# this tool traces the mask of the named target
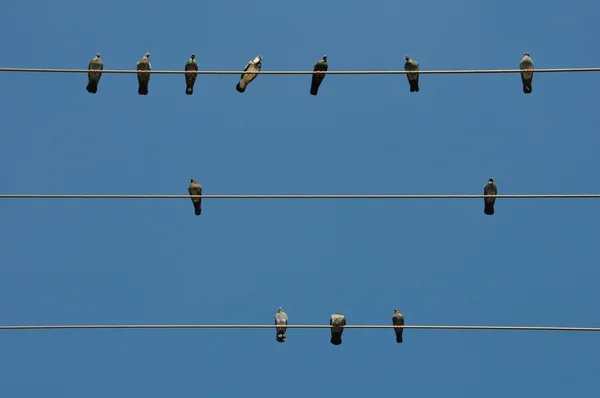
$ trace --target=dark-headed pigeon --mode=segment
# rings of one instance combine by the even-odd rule
[[[324,55],[321,60],[317,61],[314,65],[312,77],[310,92],[311,95],[315,96],[318,94],[318,90],[325,77],[325,73],[328,69],[327,57],[328,56]]]
[[[100,72],[91,72],[93,70],[103,70],[103,62],[100,58],[100,54],[97,52],[96,56],[89,61],[88,68],[91,71],[88,74],[88,83],[86,89],[89,93],[95,94],[97,92],[99,81],[101,77],[102,73]]]
[[[398,311],[400,310],[395,309],[392,317],[392,321],[394,326],[403,326],[404,324],[404,318],[403,314]],[[403,342],[403,338],[402,337],[404,328],[394,328],[397,343],[401,343]]]
[[[285,327],[288,323],[288,318],[287,314],[283,311],[282,307],[279,307],[277,312],[274,317],[274,321],[276,326],[276,341],[281,343],[285,342],[287,338],[286,333],[287,328]]]
[[[146,72],[138,72],[137,74],[139,87],[138,92],[139,95],[148,95],[148,88],[150,77],[150,73]],[[137,71],[151,71],[151,64],[149,60],[150,53],[145,53],[143,57],[137,62]]]
[[[520,70],[529,70],[526,72],[521,72],[521,75],[523,87],[523,91],[526,95],[532,93],[532,84],[534,64],[529,52],[526,52],[520,62]]]
[[[346,324],[346,320],[345,316],[341,313],[335,313],[330,316],[331,336],[330,342],[334,345],[342,345],[342,338],[343,328]]]
[[[195,82],[197,77],[197,73],[185,73],[186,89],[186,95],[192,95]],[[198,65],[195,54],[191,54],[190,59],[186,62],[185,67],[185,71],[198,71]]]
[[[497,195],[498,192],[497,187],[494,181],[494,178],[489,178],[488,182],[484,188],[484,195]],[[496,198],[494,197],[489,198],[485,197],[484,200],[485,205],[484,210],[485,215],[494,215],[494,206]]]
[[[407,77],[410,87],[410,92],[419,92],[419,73],[406,73]],[[406,72],[415,71],[419,71],[419,63],[408,56],[404,56],[406,61],[404,68]]]
[[[188,187],[188,191],[190,195],[202,195],[202,186],[196,182],[195,178],[191,178],[191,182]],[[201,204],[202,198],[200,197],[192,197],[191,199],[193,203],[196,217],[201,215]]]
[[[242,74],[238,83],[236,86],[236,90],[241,93],[243,93],[250,82],[252,82],[258,75],[250,72],[249,74]],[[262,66],[262,61],[263,57],[260,55],[249,61],[244,70],[244,72],[249,71],[260,71]]]

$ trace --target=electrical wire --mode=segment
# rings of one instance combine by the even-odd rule
[[[402,70],[359,71],[336,71],[318,72],[331,75],[380,75],[417,73],[422,75],[429,74],[492,74],[519,73],[523,71],[519,69],[501,69],[499,70],[424,70],[416,72],[410,72]],[[152,74],[177,74],[222,75],[258,74],[269,75],[312,75],[315,71],[223,71],[205,71],[163,70],[141,71]],[[0,68],[0,72],[16,72],[39,73],[87,73],[91,70],[85,69],[56,69],[34,68]],[[534,69],[534,73],[562,73],[585,72],[600,72],[600,67],[593,67],[591,68],[566,68],[544,69]],[[136,74],[140,71],[134,70],[100,70],[101,74]]]
[[[23,325],[19,326],[15,325],[0,326],[0,330],[36,330],[59,329],[265,329],[276,328],[279,326],[273,325],[214,325],[172,324],[168,325],[164,324],[158,324],[154,325]],[[343,329],[390,329],[399,328],[408,329],[473,330],[492,330],[535,331],[587,331],[600,332],[600,327],[567,327],[545,326],[486,326],[464,325],[406,325],[402,326],[386,325],[345,325]],[[327,325],[286,325],[286,328],[290,329],[294,328],[301,329],[329,329],[333,326]]]
[[[105,195],[99,194],[0,194],[0,199],[187,199],[200,197],[203,199],[473,199],[490,198],[494,197],[500,199],[595,199],[600,198],[600,194],[518,194],[490,195],[476,194],[472,195],[464,194],[434,194],[430,195],[424,194],[408,195],[398,194],[341,194],[337,195],[331,194],[240,194],[204,195],[131,195],[109,194]]]

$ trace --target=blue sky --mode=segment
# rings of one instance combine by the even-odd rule
[[[590,200],[498,200],[494,217],[483,215],[483,200],[204,200],[202,217],[194,216],[191,200],[2,200],[0,208],[0,324],[268,324],[281,304],[294,324],[326,324],[331,312],[342,311],[350,324],[388,324],[394,307],[404,312],[407,324],[456,324],[598,326],[599,278],[597,251],[599,201]],[[186,96],[183,76],[152,75],[148,97],[138,96],[135,75],[103,75],[97,95],[86,93],[86,75],[0,73],[2,129],[0,136],[1,193],[185,194],[191,176],[203,185],[205,194],[329,193],[480,194],[489,176],[496,178],[500,193],[596,193],[600,74],[535,74],[532,95],[523,95],[519,75],[421,75],[421,92],[411,95],[405,76],[327,76],[317,97],[309,96],[310,76],[258,76],[243,95],[234,91],[239,75],[199,76],[192,96]],[[3,331],[0,346],[0,387],[3,397],[232,397],[383,396],[390,393],[424,397],[593,396],[597,393],[599,335],[590,333],[406,330],[404,344],[396,344],[391,330],[346,330],[341,347],[329,344],[329,330],[291,330],[286,344],[276,344],[274,330],[130,330]],[[107,69],[131,69],[147,50],[155,70],[182,69],[191,52],[196,52],[201,69],[240,70],[256,55],[263,55],[263,70],[306,70],[327,53],[331,70],[400,70],[407,54],[419,61],[422,69],[513,69],[527,50],[538,68],[599,67],[597,22],[600,6],[589,1],[488,1],[335,1],[181,2],[105,1],[101,4],[64,0],[59,2],[7,1],[0,14],[0,33],[3,37],[1,67],[86,68],[90,57],[100,51]]]

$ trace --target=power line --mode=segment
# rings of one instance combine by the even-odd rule
[[[519,69],[502,69],[498,70],[424,70],[416,72],[408,72],[403,70],[359,71],[334,71],[320,72],[331,75],[377,75],[398,74],[400,75],[409,73],[428,74],[492,74],[519,73],[523,71]],[[315,71],[218,71],[195,71],[173,70],[151,70],[144,73],[157,74],[181,74],[222,75],[258,74],[271,75],[312,75]],[[91,70],[85,69],[53,69],[31,68],[0,68],[0,72],[17,72],[40,73],[87,73]],[[592,68],[566,68],[544,69],[534,69],[534,73],[561,73],[584,72],[599,72],[600,68],[594,67]],[[137,74],[138,70],[102,70],[101,73],[106,74]]]
[[[434,194],[430,195],[424,194],[408,195],[398,194],[341,194],[337,195],[333,194],[240,194],[204,195],[130,195],[110,194],[104,195],[98,194],[0,194],[0,199],[187,199],[199,197],[206,199],[479,199],[489,197],[494,197],[500,199],[587,199],[600,198],[600,194],[518,194],[492,195],[474,194],[476,195],[462,194]]]
[[[59,329],[269,329],[279,327],[275,325],[195,325],[173,324],[169,325],[163,324],[159,325],[44,325],[0,326],[0,330],[36,330]],[[600,332],[600,327],[566,327],[544,326],[490,326],[460,325],[406,325],[402,326],[384,325],[345,325],[343,329],[392,329],[396,328],[411,329],[428,329],[451,330],[493,330],[548,331],[585,331]],[[290,329],[294,328],[301,329],[330,329],[331,325],[287,325],[286,327]]]

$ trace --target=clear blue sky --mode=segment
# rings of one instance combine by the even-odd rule
[[[350,324],[389,324],[394,307],[405,313],[407,324],[456,324],[598,326],[598,200],[498,200],[494,217],[483,215],[483,200],[204,200],[202,217],[195,217],[190,199],[171,200],[2,200],[0,208],[0,324],[270,324],[278,306],[283,306],[293,324],[326,324],[331,312],[342,311]],[[496,178],[500,193],[596,193],[600,73],[535,75],[532,95],[524,95],[518,74],[421,76],[421,92],[411,95],[405,76],[327,76],[317,97],[309,96],[310,76],[258,76],[243,95],[235,91],[238,75],[198,76],[193,97],[185,96],[184,76],[152,76],[147,97],[138,96],[136,75],[103,75],[97,95],[86,93],[86,75],[0,73],[0,189],[1,193],[186,194],[190,177],[198,179],[206,194],[329,193],[480,194],[489,176]],[[329,344],[329,330],[292,330],[285,344],[275,343],[275,330],[139,330],[7,331],[0,333],[0,391],[4,398],[73,397],[306,397],[313,396],[380,397],[390,393],[411,397],[597,396],[599,333],[406,330],[404,344],[396,344],[391,330],[346,330],[341,347]],[[530,51],[537,68],[600,66],[597,24],[600,6],[591,1],[484,1],[277,1],[155,2],[106,0],[98,4],[71,0],[51,1],[6,1],[0,15],[1,67],[84,68],[96,51],[101,53],[107,69],[132,69],[144,52],[150,52],[153,69],[180,69],[193,51],[204,69],[241,70],[252,57],[264,55],[263,70],[307,70],[326,53],[331,70],[401,70],[406,54],[419,61],[422,69],[516,68],[524,51]]]

